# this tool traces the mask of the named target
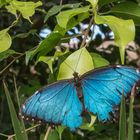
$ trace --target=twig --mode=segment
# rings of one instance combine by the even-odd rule
[[[91,27],[94,19],[94,16],[92,16],[91,21],[90,19],[89,25],[84,35],[84,38],[81,44],[80,48],[84,47],[86,42],[87,37],[89,33]]]
[[[25,53],[22,54],[12,60],[4,69],[0,71],[0,75],[12,65],[18,58],[22,57]]]
[[[0,133],[1,136],[5,137],[9,137],[10,136],[2,133]]]
[[[49,126],[45,135],[44,140],[48,140],[48,137],[51,130],[51,127]]]
[[[64,40],[66,40],[77,37],[80,37],[84,34],[82,33],[80,34],[72,35],[67,37],[61,38],[62,42]]]
[[[41,125],[39,124],[36,125],[25,130],[27,132]],[[15,134],[11,135],[8,136],[7,134],[8,138],[12,138],[15,137]],[[22,132],[23,134],[23,131]],[[5,136],[6,136],[6,135],[5,134]]]

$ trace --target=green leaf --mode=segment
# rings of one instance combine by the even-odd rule
[[[101,16],[97,14],[97,10],[96,10],[98,2],[98,0],[86,0],[90,2],[93,8],[94,16],[95,23],[100,24],[107,24],[114,33],[115,38],[115,42],[118,47],[119,45],[121,60],[122,64],[124,64],[124,61],[125,49],[127,45],[130,41],[134,40],[135,36],[135,26],[133,20],[125,20],[118,18],[114,16],[109,15],[107,16]]]
[[[56,130],[52,130],[49,134],[48,139],[46,140],[59,140],[59,136]]]
[[[85,47],[83,48],[82,48],[76,51],[66,58],[62,64],[61,63],[60,67],[57,79],[59,79],[57,80],[71,78],[73,77],[73,73],[75,72],[79,72],[77,73],[81,75],[84,73],[94,68],[92,59],[89,53],[86,49]]]
[[[27,140],[27,136],[26,133],[23,133],[21,128],[20,123],[17,117],[15,109],[11,98],[7,87],[5,83],[6,82],[3,82],[4,86],[4,91],[5,89],[6,98],[8,103],[9,111],[10,109],[10,114],[13,126],[15,134],[15,136],[16,140]]]
[[[97,8],[98,0],[85,0],[89,2],[90,2],[92,6],[94,11],[98,10],[95,8]]]
[[[79,14],[77,17],[77,18],[72,17],[68,22],[67,24],[67,28],[65,29],[59,26],[58,24],[56,25],[54,30],[57,31],[63,35],[65,35],[66,32],[71,29],[78,24],[90,16],[89,13],[90,12],[84,12],[86,13]]]
[[[66,127],[64,126],[58,126],[56,127],[55,127],[59,135],[59,139],[62,140],[62,134],[64,130]]]
[[[110,12],[116,15],[117,16],[121,17],[125,19],[133,19],[135,23],[135,24],[140,25],[140,5],[137,4],[133,2],[127,1],[126,2],[118,4],[113,7],[112,8]]]
[[[7,50],[8,49],[9,49],[12,43],[12,40],[9,34],[8,33],[9,28],[7,28],[5,29],[0,31],[0,53]]]
[[[65,8],[69,8],[73,9],[74,8],[78,8],[80,5],[80,3],[75,3],[77,4],[70,4],[60,5],[56,5],[51,8],[46,15],[44,19],[44,23],[45,22],[49,19],[48,18],[56,14],[61,11],[61,10]]]
[[[37,63],[41,61],[45,63],[49,66],[51,73],[53,73],[53,63],[57,58],[62,56],[66,54],[67,52],[68,54],[68,50],[64,51],[66,52],[56,51],[54,55],[55,56],[40,56],[38,60],[37,59]]]
[[[1,61],[7,58],[11,55],[17,53],[13,50],[9,49],[1,53],[0,54],[0,61]]]
[[[90,114],[91,120],[89,126],[89,127],[93,127],[93,125],[95,122],[97,117],[94,115]]]
[[[95,68],[109,65],[109,62],[98,54],[96,53],[90,53],[91,57],[92,57],[93,63]]]
[[[45,38],[37,47],[37,48],[31,51],[27,51],[26,54],[26,64],[28,64],[29,60],[33,58],[37,53],[38,55],[38,59],[41,55],[45,55],[53,49],[59,42],[62,37],[62,35],[58,32],[53,32]]]
[[[99,3],[99,7],[101,7],[105,5],[113,2],[117,2],[119,0],[99,0],[98,5]]]
[[[130,99],[129,111],[129,115],[128,126],[128,140],[133,140],[134,138],[134,132],[133,119],[133,106],[134,98],[131,94]]]
[[[95,18],[95,22],[98,24],[107,24],[111,29],[114,32],[115,40],[116,45],[120,47],[121,62],[124,63],[124,61],[125,49],[127,45],[130,41],[134,40],[135,34],[135,26],[133,22],[133,20],[126,20],[120,19],[116,17],[112,16],[100,16],[96,15]]]
[[[41,61],[47,64],[48,64],[48,65],[50,69],[51,73],[53,73],[53,68],[52,67],[54,60],[54,58],[52,57],[43,56],[39,57],[39,58],[37,62],[40,62]]]
[[[93,131],[96,129],[92,126],[93,127],[89,126],[91,124],[87,123],[83,123],[80,127],[80,129],[84,130]]]
[[[59,13],[56,17],[57,18],[57,22],[59,25],[61,27],[65,29],[67,28],[68,21],[73,17],[75,16],[89,11],[89,6],[84,6],[86,7],[72,9],[72,10],[63,11]]]
[[[119,129],[119,140],[126,140],[126,113],[125,100],[124,93],[122,96],[121,105],[120,112],[120,116]]]
[[[13,0],[0,0],[0,8],[5,5],[11,1]]]
[[[31,22],[30,18],[35,12],[35,10],[37,7],[42,5],[42,2],[41,1],[35,2],[37,3],[33,2],[25,2],[13,0],[13,1],[10,2],[10,5],[6,6],[7,10],[16,16],[17,16],[17,13],[16,12],[18,11],[22,14],[23,18],[24,18],[30,21]]]

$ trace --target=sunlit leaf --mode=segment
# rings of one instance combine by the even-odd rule
[[[8,30],[10,29],[6,28],[8,29],[1,30],[0,33],[0,53],[7,50],[8,49],[9,49],[12,43],[12,41],[10,35],[8,34]]]
[[[86,0],[90,2],[93,8],[94,16],[95,23],[100,24],[107,24],[113,32],[115,37],[115,42],[118,47],[119,45],[121,60],[121,61],[124,65],[124,61],[125,49],[127,45],[130,41],[134,40],[135,34],[135,26],[133,20],[124,20],[111,15],[103,16],[98,15],[96,8],[97,8],[98,0]]]
[[[56,18],[57,18],[57,23],[58,21],[59,26],[66,29],[67,27],[68,21],[73,17],[82,13],[88,12],[89,10],[89,6],[84,6],[86,7],[72,9],[72,10],[63,11],[58,14]]]
[[[73,73],[75,72],[79,72],[77,73],[81,75],[84,73],[94,68],[92,59],[89,53],[86,49],[87,48],[83,48],[81,49],[80,49],[76,51],[66,58],[62,64],[61,63],[60,67],[57,79],[59,79],[57,80],[71,78],[73,77]]]
[[[71,20],[70,18],[67,24],[67,28],[60,27],[58,24],[56,25],[54,30],[57,31],[63,35],[65,35],[66,32],[71,29],[78,24],[89,17],[90,16],[89,12],[87,12],[77,15],[77,18],[72,17]]]
[[[97,10],[96,7],[97,9],[97,5],[99,0],[85,0],[89,2],[90,2],[92,6],[95,11]]]
[[[35,12],[35,10],[37,7],[42,5],[42,2],[41,1],[35,2],[37,3],[33,2],[25,2],[13,0],[13,1],[10,2],[10,5],[6,6],[7,10],[13,14],[16,15],[18,10],[20,13],[21,11],[21,13],[23,17],[31,22],[30,18]]]
[[[115,42],[117,46],[119,46],[121,58],[122,63],[124,63],[124,59],[125,49],[127,45],[130,41],[134,40],[135,34],[135,26],[133,20],[126,20],[120,19],[116,17],[112,16],[100,16],[96,15],[95,20],[96,23],[99,24],[107,24],[111,29],[114,33],[115,38]]]

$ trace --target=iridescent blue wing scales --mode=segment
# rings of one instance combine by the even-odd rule
[[[109,119],[109,113],[113,111],[113,107],[119,104],[121,100],[122,94],[123,92],[126,97],[130,92],[134,84],[139,80],[140,80],[140,72],[137,70],[136,69],[125,66],[112,66],[104,68],[103,68],[91,71],[85,74],[81,77],[83,94],[84,98],[84,105],[87,110],[97,115],[100,121],[107,121],[105,120]]]
[[[76,89],[74,84],[72,81],[64,80],[62,81],[60,81],[48,86],[38,91],[32,96],[28,99],[22,107],[22,111],[26,116],[30,116],[36,118],[36,117],[46,121],[47,122],[55,124],[62,124],[69,127],[72,131],[73,130],[81,125],[82,121],[81,114],[82,110],[82,106],[81,103],[78,98]]]

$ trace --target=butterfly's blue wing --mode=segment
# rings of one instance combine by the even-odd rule
[[[130,92],[134,84],[139,80],[140,80],[140,72],[137,70],[136,69],[125,66],[112,66],[104,68],[103,68],[91,71],[85,74],[81,77],[82,81],[82,87],[84,98],[84,105],[87,110],[97,115],[100,121],[107,121],[105,120],[109,119],[109,113],[113,111],[113,108],[114,106],[119,104],[121,100],[122,94],[123,92],[126,97]]]
[[[82,121],[81,114],[82,110],[82,106],[81,103],[78,98],[76,89],[74,83],[71,81],[66,80],[62,80],[46,87],[38,91],[27,100],[22,107],[22,111],[26,116],[30,116],[36,118],[36,117],[46,121],[47,122],[55,124],[61,124],[67,126],[72,130],[73,130],[81,125]]]

